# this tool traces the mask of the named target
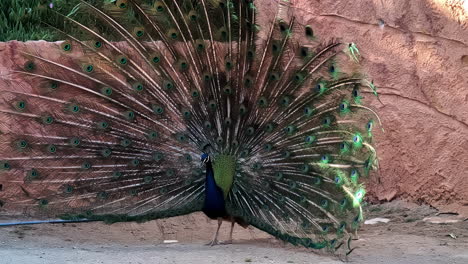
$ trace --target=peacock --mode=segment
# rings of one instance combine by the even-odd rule
[[[64,41],[53,43],[47,52],[38,52],[30,45],[18,45],[15,68],[2,78],[10,84],[0,90],[0,211],[41,219],[92,220],[109,222],[145,221],[183,215],[199,211],[218,221],[218,228],[210,245],[217,245],[219,229],[224,220],[231,223],[230,242],[235,223],[244,227],[253,226],[289,243],[315,249],[351,252],[350,242],[363,219],[362,203],[366,192],[362,179],[379,166],[371,132],[375,126],[381,126],[377,112],[363,104],[364,95],[377,95],[375,86],[359,69],[360,54],[356,44],[320,40],[312,26],[296,23],[295,8],[288,0],[218,0],[76,0],[76,6],[68,13],[59,12],[53,5],[43,7],[50,17],[43,24],[61,34]]]

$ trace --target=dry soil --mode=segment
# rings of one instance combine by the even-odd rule
[[[216,223],[208,220],[201,214],[192,215],[142,223],[120,223],[108,225],[102,223],[52,224],[0,228],[0,264],[29,264],[70,263],[140,264],[155,263],[162,264],[211,263],[221,264],[236,263],[342,263],[342,259],[319,252],[315,252],[285,244],[260,231],[251,228],[245,229],[237,227],[234,234],[234,245],[204,246],[216,228]],[[468,222],[453,215],[442,214],[436,219],[437,211],[427,206],[418,206],[401,202],[395,202],[382,205],[374,205],[367,208],[367,218],[382,217],[390,219],[390,222],[364,226],[359,233],[359,240],[353,242],[357,249],[348,257],[348,262],[364,264],[386,263],[397,264],[403,263],[414,264],[468,263]],[[445,222],[458,221],[454,223],[437,224],[422,220],[428,217]],[[226,239],[229,232],[229,225],[225,224],[221,230],[221,239]],[[177,243],[164,243],[165,240],[177,240]],[[3,219],[4,222],[12,219]]]

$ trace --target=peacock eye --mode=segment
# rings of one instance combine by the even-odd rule
[[[321,184],[322,180],[318,177],[315,177],[314,180],[314,184],[317,185]]]
[[[178,134],[176,137],[176,138],[179,142],[183,143],[187,141],[187,136],[183,134]]]
[[[58,150],[57,149],[55,145],[49,145],[47,148],[48,152],[53,153],[54,153]]]
[[[130,146],[131,145],[131,141],[128,139],[123,139],[121,142],[121,146],[126,147]]]
[[[158,132],[154,131],[149,131],[146,136],[147,136],[148,139],[153,140],[158,138],[159,134]]]
[[[89,169],[92,167],[91,163],[87,162],[84,162],[82,165],[82,169],[88,170]]]
[[[66,186],[65,191],[67,193],[72,193],[74,189],[72,186]]]
[[[309,26],[306,26],[305,31],[305,35],[308,37],[313,37],[314,35],[313,29]]]
[[[353,92],[352,91],[354,97],[358,97],[359,95],[359,91],[356,89],[354,89]]]
[[[164,108],[162,106],[154,105],[153,108],[154,113],[155,113],[159,115],[163,114],[164,112]]]
[[[354,222],[357,222],[355,223],[360,222],[360,219],[359,215],[354,218]]]
[[[272,73],[270,76],[270,80],[273,81],[277,81],[279,79],[279,75],[276,73]]]
[[[316,137],[314,136],[306,136],[305,138],[305,142],[310,144],[311,143],[315,142],[316,141]]]
[[[195,90],[193,90],[191,94],[193,98],[198,98],[200,95],[199,91]]]
[[[19,101],[18,103],[17,101],[16,108],[20,110],[24,110],[26,107],[26,102],[22,101]]]
[[[267,107],[268,105],[268,101],[266,97],[261,97],[258,102],[258,105],[261,107]]]
[[[267,152],[268,151],[272,150],[273,147],[272,144],[268,143],[269,144],[265,144],[264,148]]]
[[[280,26],[280,30],[283,32],[287,30],[286,25],[283,23],[281,23]]]
[[[368,130],[369,132],[372,131],[373,127],[373,121],[369,121],[366,125],[367,132]]]
[[[192,161],[192,156],[189,154],[184,154],[183,159],[184,157],[184,160],[188,162]]]
[[[1,161],[0,164],[1,169],[6,170],[7,170],[11,169],[11,165],[7,162],[5,161]]]
[[[217,104],[215,100],[211,100],[208,102],[208,106],[210,110],[215,110],[217,106]]]
[[[58,88],[59,84],[56,82],[51,82],[49,87],[50,87],[51,90],[56,90]]]
[[[356,196],[357,199],[361,199],[363,197],[363,193],[362,192],[358,192],[357,191]]]
[[[212,127],[212,126],[211,122],[207,121],[204,122],[204,127],[207,129],[211,129]]]
[[[149,176],[145,176],[143,179],[144,183],[148,183],[147,184],[152,182],[153,181],[153,177],[148,175]]]
[[[122,177],[122,173],[119,171],[114,171],[112,174],[112,178],[115,179],[120,179],[118,178]]]
[[[321,206],[324,207],[328,207],[328,200],[325,199],[321,201]],[[328,227],[327,225],[327,229],[328,231]]]
[[[160,152],[154,152],[152,155],[154,161],[160,161],[164,159],[164,154]]]
[[[190,119],[192,115],[191,111],[187,109],[186,109],[182,111],[183,117],[186,119]]]
[[[233,66],[231,61],[227,61],[225,65],[227,70],[230,70],[234,67]]]
[[[272,132],[274,129],[274,125],[270,123],[265,126],[265,131],[268,132]]]
[[[250,50],[248,50],[247,53],[247,59],[252,60],[253,59],[255,55],[254,51]]]
[[[346,206],[347,203],[347,199],[345,198],[343,199],[342,199],[340,203],[341,205],[342,206]],[[342,224],[343,228],[347,225],[346,224]]]
[[[301,165],[301,168],[300,168],[303,173],[308,173],[310,170],[310,165],[306,164]]]
[[[330,117],[325,117],[322,122],[324,126],[329,126],[331,123],[332,122]]]
[[[262,168],[262,164],[258,162],[257,162],[253,164],[252,167],[253,170],[258,170]]]
[[[284,176],[283,172],[277,172],[275,176],[276,180],[281,181],[282,180]]]
[[[322,88],[322,84],[317,84],[315,87],[315,91],[317,92],[321,92]]]

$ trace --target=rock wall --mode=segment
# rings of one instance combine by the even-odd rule
[[[312,26],[319,41],[326,41],[336,37],[345,42],[355,42],[361,53],[363,67],[379,89],[380,101],[369,95],[365,97],[381,116],[385,131],[375,133],[381,167],[377,176],[370,179],[368,183],[370,198],[375,201],[387,201],[400,197],[423,203],[427,203],[445,211],[454,211],[468,215],[468,1],[444,0],[359,0],[355,1],[341,0],[290,0],[297,10],[297,23]],[[0,73],[4,74],[12,64],[12,55],[16,46],[25,44],[11,43],[0,43]],[[39,50],[46,50],[47,43],[41,42],[35,44]],[[269,0],[264,0],[259,8],[271,8]]]
[[[376,134],[376,139],[381,167],[378,176],[370,180],[368,184],[370,197],[374,200],[386,201],[401,197],[414,201],[427,203],[445,211],[452,211],[468,215],[468,1],[460,0],[359,0],[355,1],[339,0],[294,0],[293,4],[298,10],[298,23],[312,26],[318,38],[323,40],[338,38],[345,42],[355,42],[361,53],[364,70],[374,81],[380,94],[380,102],[370,97],[372,107],[378,110],[384,125],[385,132]]]

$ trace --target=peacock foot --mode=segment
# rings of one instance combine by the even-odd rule
[[[218,240],[216,239],[215,239],[211,241],[204,245],[209,246],[219,245],[220,244]]]
[[[219,242],[219,244],[224,245],[225,245],[233,244],[233,241],[231,240],[225,240],[227,241],[223,241]]]

